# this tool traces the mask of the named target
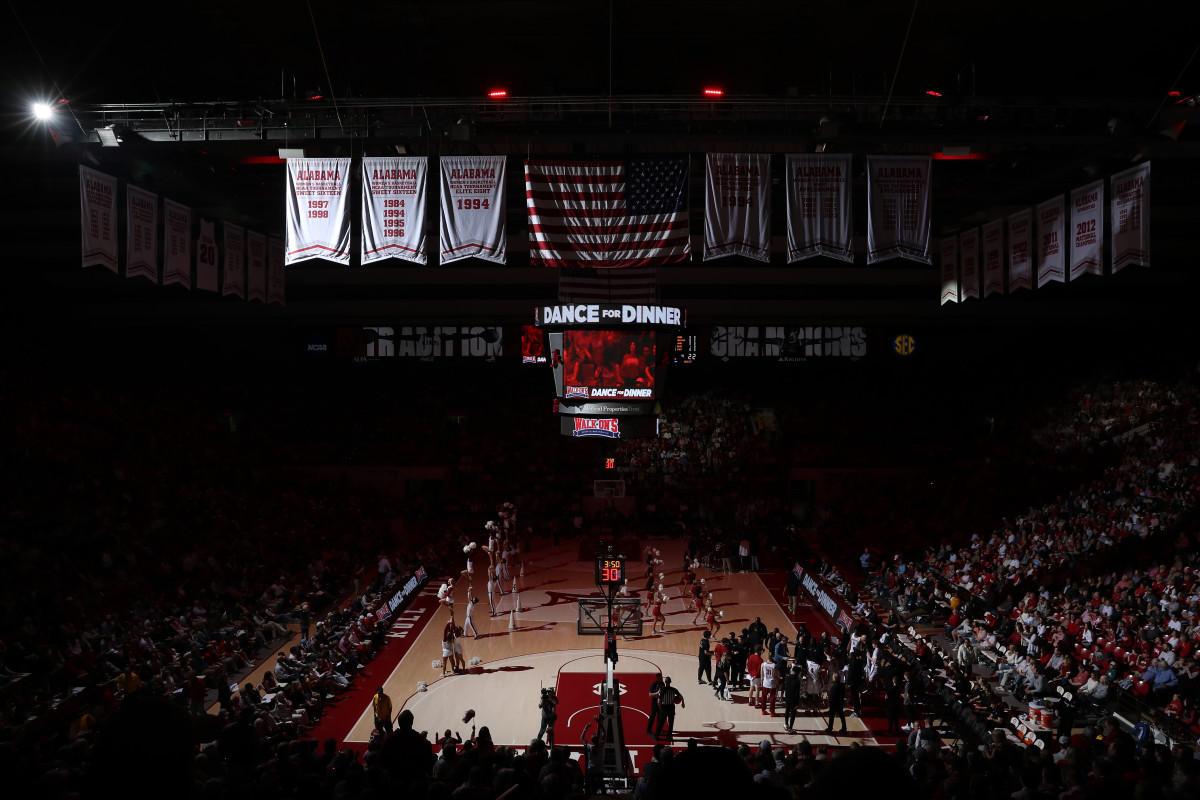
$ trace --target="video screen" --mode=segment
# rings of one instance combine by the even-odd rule
[[[586,399],[596,398],[655,399],[661,390],[660,384],[664,354],[660,353],[654,331],[567,330],[563,334],[564,338],[561,356],[564,388],[563,397]]]
[[[521,351],[522,363],[528,363],[543,364],[547,362],[544,339],[542,330],[534,325],[522,325],[521,330]]]

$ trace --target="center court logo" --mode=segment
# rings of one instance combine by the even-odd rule
[[[599,696],[602,696],[602,691],[604,686],[604,682],[600,682],[593,685],[592,688],[593,693]],[[619,683],[619,694],[622,695],[626,694],[627,688],[624,683]]]

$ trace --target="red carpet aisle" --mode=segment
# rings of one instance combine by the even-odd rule
[[[339,696],[329,707],[310,735],[319,742],[331,737],[338,741],[340,747],[348,747],[363,752],[366,748],[366,742],[347,742],[347,737],[366,709],[368,714],[375,691],[381,684],[386,686],[394,670],[407,653],[418,636],[433,618],[437,609],[437,587],[430,583],[414,598],[409,608],[392,618],[385,645],[372,661],[365,666],[348,690]],[[398,687],[387,687],[393,701],[394,713],[398,712],[411,689],[405,689],[401,695]]]

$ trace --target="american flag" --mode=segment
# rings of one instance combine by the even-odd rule
[[[651,267],[690,260],[690,243],[687,205],[688,161],[685,157],[621,162],[550,162],[526,161],[525,168],[531,261],[532,266],[601,269],[623,267]]]

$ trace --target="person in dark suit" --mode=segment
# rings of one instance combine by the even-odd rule
[[[827,732],[832,732],[834,719],[839,717],[841,721],[841,732],[846,732],[846,723],[844,707],[846,696],[846,689],[841,672],[837,672],[834,676],[834,681],[830,686],[828,694],[829,698],[829,717],[827,727]]]
[[[788,733],[794,733],[794,726],[804,680],[804,672],[797,663],[792,668],[784,682],[784,695],[785,709],[784,718],[785,728]]]
[[[659,698],[659,694],[663,686],[663,682],[661,673],[656,673],[654,681],[650,685],[649,690],[650,708],[646,728],[646,734],[650,735],[654,733],[656,723],[659,711],[658,706]]]

